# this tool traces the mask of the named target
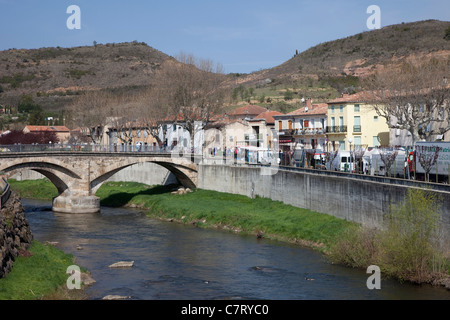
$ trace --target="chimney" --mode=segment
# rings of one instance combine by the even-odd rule
[[[312,103],[312,99],[310,98],[309,97],[306,101],[306,106],[307,110],[311,110],[313,108]]]

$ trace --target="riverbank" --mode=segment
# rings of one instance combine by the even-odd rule
[[[449,278],[450,266],[448,258],[430,248],[427,238],[421,243],[423,250],[418,248],[417,243],[408,243],[404,240],[394,239],[391,234],[384,234],[376,230],[367,230],[354,223],[331,216],[287,205],[280,202],[258,197],[251,199],[245,196],[198,189],[191,192],[175,192],[177,186],[148,186],[143,184],[130,182],[107,182],[100,187],[96,194],[101,200],[102,206],[120,207],[124,206],[144,209],[149,217],[207,228],[213,228],[238,233],[252,234],[257,237],[288,242],[310,247],[325,253],[332,262],[358,268],[367,268],[370,264],[383,265],[382,273],[386,276],[419,283],[428,283],[450,287]],[[10,181],[11,188],[22,195],[30,198],[49,199],[57,195],[56,187],[52,192],[51,182],[43,180],[38,181]],[[434,270],[429,272],[421,265],[418,270],[411,270],[412,261],[417,261],[417,255],[421,257],[423,264],[427,264],[428,257],[440,263],[436,272],[436,264],[427,266]],[[411,248],[409,252],[400,252],[399,248]],[[33,195],[32,189],[39,190],[38,195]],[[398,259],[401,255],[403,260],[401,266]],[[425,207],[435,208],[429,202]],[[417,279],[417,271],[420,271],[421,277]],[[395,258],[389,261],[385,259],[390,256]],[[47,198],[42,191],[47,189]],[[389,243],[380,239],[390,239]],[[381,243],[386,247],[378,247]]]
[[[0,300],[78,300],[87,299],[83,290],[71,290],[67,289],[66,282],[69,276],[66,271],[69,266],[74,264],[74,256],[65,253],[51,245],[34,240],[30,248],[26,252],[22,252],[20,256],[16,258],[11,272],[4,278],[0,279]]]

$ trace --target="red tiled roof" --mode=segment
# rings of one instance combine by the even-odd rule
[[[63,126],[42,126],[32,125],[28,125],[24,128],[26,128],[31,132],[54,131],[52,132],[70,132],[70,131],[67,127]]]
[[[318,104],[314,104],[310,105],[307,109],[304,107],[300,108],[289,113],[286,115],[299,115],[303,116],[314,115],[327,114],[328,104],[326,103],[322,103]]]
[[[265,111],[256,116],[252,119],[253,121],[260,120],[264,119],[267,124],[274,124],[275,122],[273,116],[279,115],[283,115],[284,114],[277,111]]]
[[[372,96],[369,92],[363,91],[353,94],[342,94],[342,96],[338,98],[328,101],[329,104],[339,103],[358,102],[364,102],[371,101],[373,98],[373,94]]]
[[[229,112],[228,115],[236,116],[239,115],[257,115],[263,112],[269,111],[265,108],[257,105],[245,105],[247,106],[240,107]]]

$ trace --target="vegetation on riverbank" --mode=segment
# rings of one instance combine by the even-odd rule
[[[403,205],[392,207],[386,227],[382,230],[367,229],[353,223],[327,215],[287,205],[280,202],[258,197],[251,199],[245,196],[198,189],[186,194],[173,194],[174,186],[152,186],[131,182],[107,182],[100,187],[96,195],[100,197],[102,205],[116,207],[127,206],[145,209],[150,217],[208,228],[213,228],[254,235],[259,237],[296,243],[314,248],[326,253],[332,262],[358,268],[366,268],[370,265],[379,265],[384,276],[419,283],[443,284],[449,287],[450,264],[447,249],[439,239],[439,216],[436,209],[439,205],[439,201],[426,192],[411,191]],[[44,190],[36,185],[51,184],[43,179],[38,182],[20,182],[10,181],[11,187],[20,194],[20,189],[35,189]],[[49,193],[47,199],[51,199],[55,194]],[[40,191],[39,198],[43,199]]]
[[[176,221],[187,224],[194,224],[200,227],[213,228],[254,235],[261,237],[297,243],[314,247],[320,250],[326,250],[341,232],[355,224],[329,215],[319,213],[285,204],[265,198],[258,197],[251,199],[245,196],[198,189],[186,194],[172,194],[173,186],[162,187],[162,186],[151,187],[137,183],[129,182],[107,182],[98,190],[96,195],[100,197],[102,205],[124,206],[124,205],[149,209],[147,215],[156,218]]]
[[[67,267],[74,264],[74,257],[61,251],[51,245],[47,245],[34,240],[32,245],[26,253],[16,258],[11,272],[4,278],[0,279],[0,300],[24,300],[47,299],[55,300],[76,299],[85,299],[84,294],[82,290],[69,290],[66,286],[66,282],[69,276],[66,272]]]
[[[47,179],[31,180],[18,181],[14,179],[8,179],[11,189],[15,191],[21,198],[25,198],[43,200],[50,200],[54,197],[58,196],[58,192],[56,187]]]
[[[384,275],[405,281],[443,285],[450,289],[450,260],[448,244],[442,240],[442,231],[439,224],[440,218],[439,212],[440,206],[439,200],[433,193],[418,189],[409,189],[404,202],[400,205],[392,207],[390,213],[386,216],[385,226],[382,230],[378,229],[370,229],[359,227],[343,234],[330,248],[330,257],[332,261],[352,267],[365,268],[370,265],[375,265],[379,266]]]

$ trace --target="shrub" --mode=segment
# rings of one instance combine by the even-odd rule
[[[385,225],[381,231],[362,227],[345,232],[333,245],[330,249],[330,258],[332,262],[339,263],[349,266],[361,268],[366,268],[370,265],[374,264],[379,266],[385,276],[418,283],[432,282],[438,278],[448,277],[449,260],[445,255],[446,250],[440,237],[440,200],[430,191],[418,189],[409,189],[406,195],[404,202],[391,208],[391,212],[386,216]]]
[[[436,262],[445,260],[439,237],[440,207],[439,200],[434,193],[424,190],[417,189],[417,190],[410,189],[407,193],[404,203],[399,206],[393,208],[387,219],[387,227],[381,239],[381,245],[383,249],[383,253],[379,262],[379,266],[390,274],[402,280],[407,279],[414,282],[427,282],[435,271],[440,272],[443,270],[436,270]]]

